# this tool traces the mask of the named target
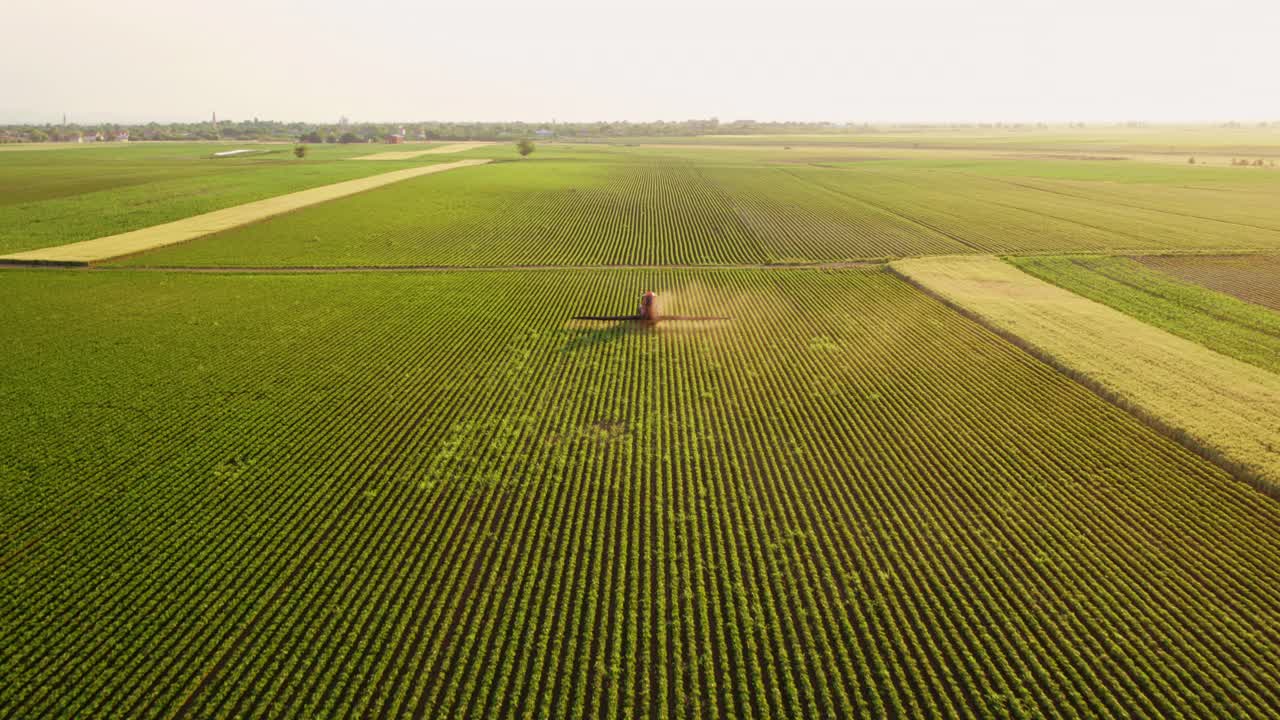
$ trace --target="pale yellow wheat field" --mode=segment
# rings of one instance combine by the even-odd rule
[[[1273,490],[1280,488],[1280,375],[1243,363],[1036,278],[990,255],[908,259],[890,264],[896,272],[1025,344],[1033,351],[1142,416],[1148,418]]]

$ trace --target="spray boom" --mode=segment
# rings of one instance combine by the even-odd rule
[[[731,320],[732,318],[721,316],[677,316],[663,315],[659,310],[656,293],[647,290],[641,298],[637,313],[633,315],[605,316],[575,316],[573,320],[602,321],[628,321],[639,322],[652,326],[661,321],[700,321]]]

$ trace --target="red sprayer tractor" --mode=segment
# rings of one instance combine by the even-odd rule
[[[727,320],[731,318],[718,316],[682,316],[664,315],[660,313],[656,294],[652,291],[647,291],[641,298],[637,313],[633,315],[607,316],[577,316],[572,319],[577,320],[606,321],[628,321],[641,323],[647,326],[654,326],[663,321],[704,321]]]

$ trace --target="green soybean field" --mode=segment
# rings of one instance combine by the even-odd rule
[[[659,269],[246,274],[19,270],[1,271],[0,402],[8,417],[0,444],[0,717],[669,717],[673,718],[1273,716],[1280,707],[1280,614],[1273,597],[1280,580],[1279,505],[881,267],[836,269]],[[629,313],[641,290],[657,290],[668,313],[728,315],[732,320],[647,327],[570,320],[577,313]]]
[[[987,253],[998,254],[1252,252],[1280,252],[1280,174],[1233,174],[1223,169],[1136,164],[1102,167],[1087,161],[993,161],[989,158],[865,158],[835,149],[820,157],[791,151],[554,147],[539,156],[408,181],[118,261],[130,267],[347,267],[385,266],[506,267],[699,266],[843,263],[928,255]]]

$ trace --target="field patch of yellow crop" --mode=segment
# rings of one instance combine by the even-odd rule
[[[332,184],[248,203],[134,231],[58,246],[0,256],[0,261],[36,264],[85,265],[183,242],[299,209],[412,178],[454,169],[488,163],[488,159],[468,159],[453,162],[410,168]]]
[[[1145,323],[1109,307],[1040,280],[992,256],[955,256],[904,260],[890,264],[896,272],[965,311],[1139,415],[1180,436],[1219,461],[1273,491],[1280,490],[1280,376],[1229,357]]]

